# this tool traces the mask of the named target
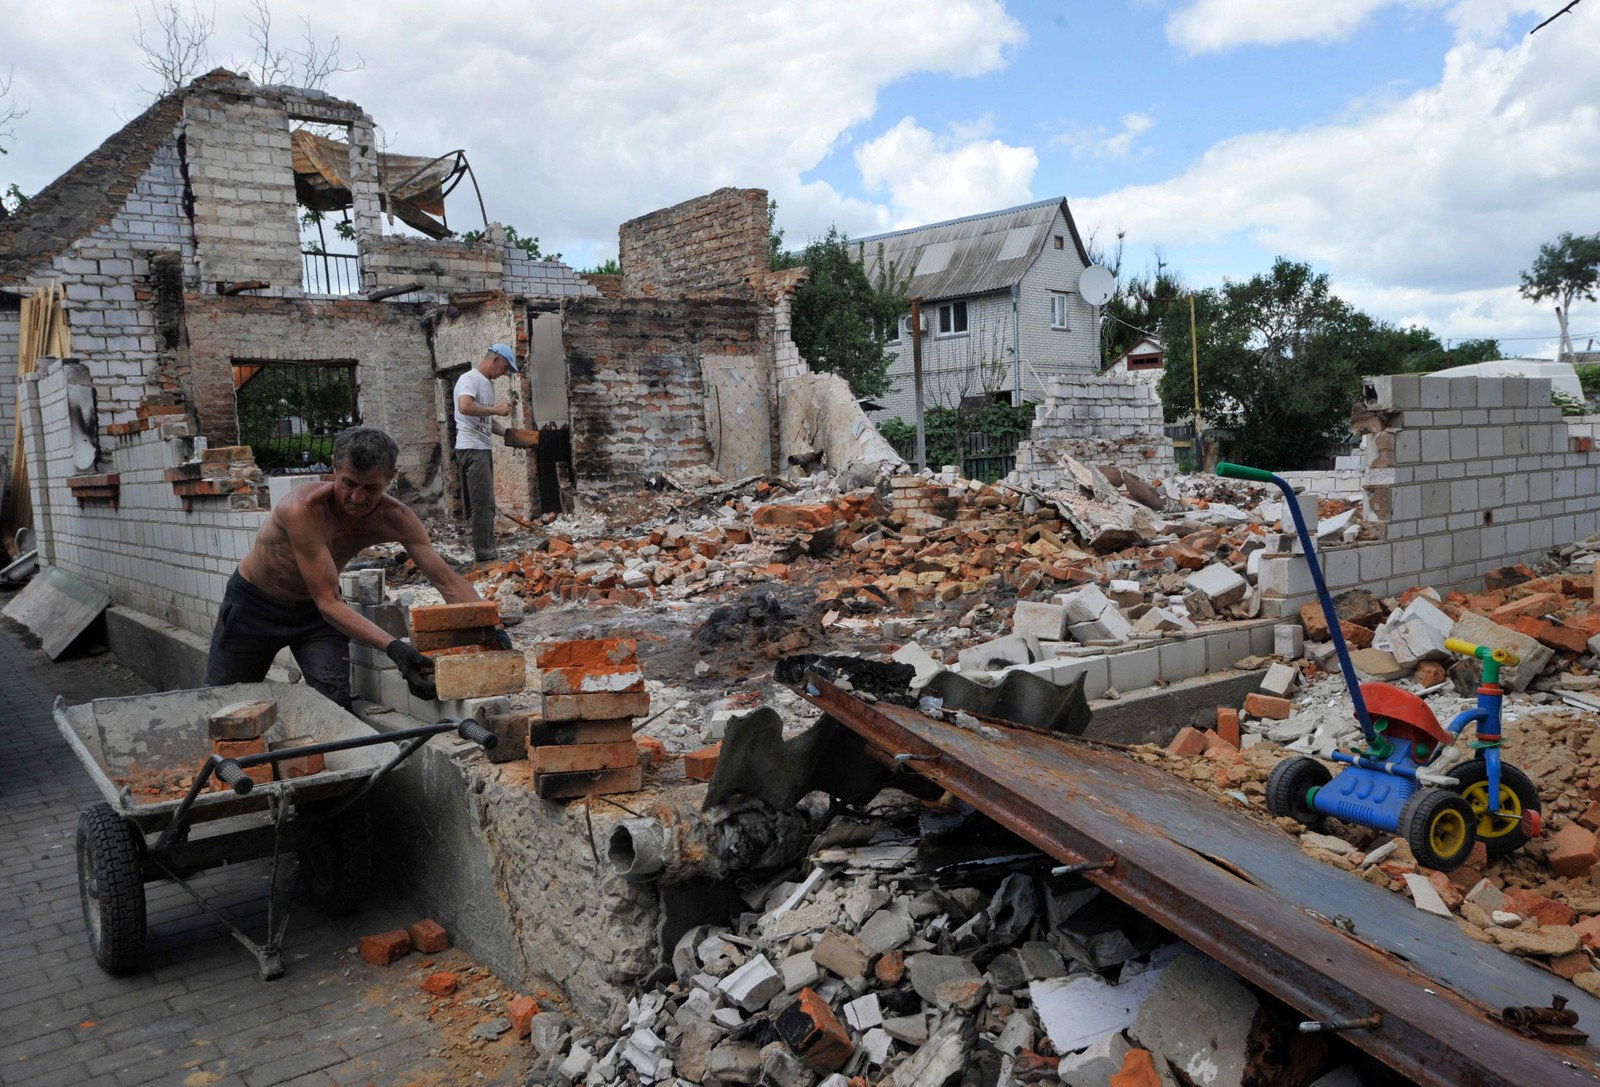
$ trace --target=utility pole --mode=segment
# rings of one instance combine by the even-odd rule
[[[1193,378],[1195,435],[1194,439],[1195,469],[1199,472],[1205,472],[1205,460],[1198,366],[1197,327],[1194,295],[1192,291],[1189,295],[1189,307],[1191,322],[1191,354]]]
[[[920,299],[910,298],[913,376],[914,382],[914,403],[916,436],[915,453],[918,471],[926,467],[923,372],[921,346],[921,324]]]

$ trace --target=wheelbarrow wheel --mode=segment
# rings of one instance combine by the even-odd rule
[[[1476,832],[1478,840],[1483,841],[1489,854],[1496,856],[1514,851],[1529,840],[1521,817],[1527,812],[1541,813],[1542,805],[1537,789],[1527,775],[1516,767],[1502,761],[1499,804],[1491,805],[1489,795],[1488,768],[1484,759],[1476,758],[1454,766],[1447,771],[1459,783],[1451,788],[1468,802],[1476,816]],[[1497,810],[1508,813],[1505,817],[1493,814]]]
[[[359,907],[369,884],[373,851],[371,825],[366,805],[357,804],[329,818],[322,818],[299,853],[300,879],[310,901],[328,915],[341,916],[355,912]]]
[[[87,935],[97,964],[108,973],[122,973],[134,969],[142,959],[146,934],[146,904],[142,876],[141,845],[134,830],[107,804],[101,802],[83,810],[77,823],[76,848],[80,896]]]
[[[1309,827],[1316,828],[1324,822],[1325,817],[1311,806],[1311,791],[1326,785],[1331,779],[1331,773],[1323,764],[1312,758],[1297,757],[1280,761],[1269,777],[1267,785],[1267,803],[1269,811],[1275,816],[1292,818]]]
[[[1431,787],[1418,790],[1400,811],[1399,828],[1419,865],[1445,872],[1452,871],[1467,860],[1477,840],[1476,831],[1477,817],[1466,800],[1454,792],[1444,788]]]

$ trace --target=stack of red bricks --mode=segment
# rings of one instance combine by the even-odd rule
[[[230,496],[230,509],[261,509],[265,489],[264,478],[253,458],[253,452],[250,446],[225,446],[209,448],[201,452],[198,460],[165,470],[164,477],[183,502],[184,510],[189,510],[195,498]]]
[[[235,759],[308,745],[314,741],[308,737],[285,737],[269,743],[267,734],[278,723],[277,704],[271,700],[253,700],[227,706],[208,715],[208,727],[213,753],[223,758]],[[276,763],[243,768],[246,775],[258,784],[307,776],[325,770],[325,761],[321,753],[280,760]],[[212,790],[221,791],[231,787],[213,778]]]
[[[487,697],[516,693],[524,688],[526,666],[523,652],[516,650],[502,650],[495,644],[500,617],[493,601],[469,602],[415,607],[411,612],[412,644],[421,652],[433,660],[435,669],[434,679],[440,701]]]
[[[602,639],[552,643],[541,647],[538,654],[543,708],[541,720],[530,722],[528,744],[536,795],[549,799],[590,796],[636,791],[643,783],[638,751],[632,736],[632,721],[649,712],[649,698],[637,657],[637,643],[632,639]]]

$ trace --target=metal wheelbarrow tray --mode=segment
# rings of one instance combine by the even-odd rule
[[[57,725],[105,799],[80,813],[76,841],[80,895],[90,944],[102,969],[115,973],[136,969],[142,957],[146,932],[144,883],[174,880],[255,955],[263,979],[282,976],[281,943],[289,918],[288,900],[298,879],[316,905],[333,915],[354,912],[367,885],[372,853],[371,827],[360,797],[432,736],[453,732],[491,747],[495,738],[474,721],[446,718],[435,724],[384,733],[303,685],[265,682],[97,700],[75,707],[58,697],[53,713]],[[187,876],[216,866],[267,857],[272,858],[266,941],[258,944],[221,915],[187,882]],[[212,754],[208,715],[231,704],[260,699],[277,703],[279,721],[268,730],[269,753],[235,759]],[[302,777],[256,784],[243,772],[249,768],[316,754],[324,756],[325,769]],[[193,774],[184,798],[143,797],[116,781],[154,773]],[[280,897],[279,861],[288,852],[299,860]],[[271,752],[270,743],[293,735],[315,741],[310,745]],[[211,791],[217,779],[229,788]]]

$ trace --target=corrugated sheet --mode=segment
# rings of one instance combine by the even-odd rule
[[[897,274],[904,275],[906,269],[915,269],[906,294],[928,301],[1002,291],[1019,282],[1049,239],[1056,212],[1065,202],[1058,198],[1006,210],[907,230],[853,240],[870,272],[876,268],[878,249],[881,244],[885,262],[895,266]]]

